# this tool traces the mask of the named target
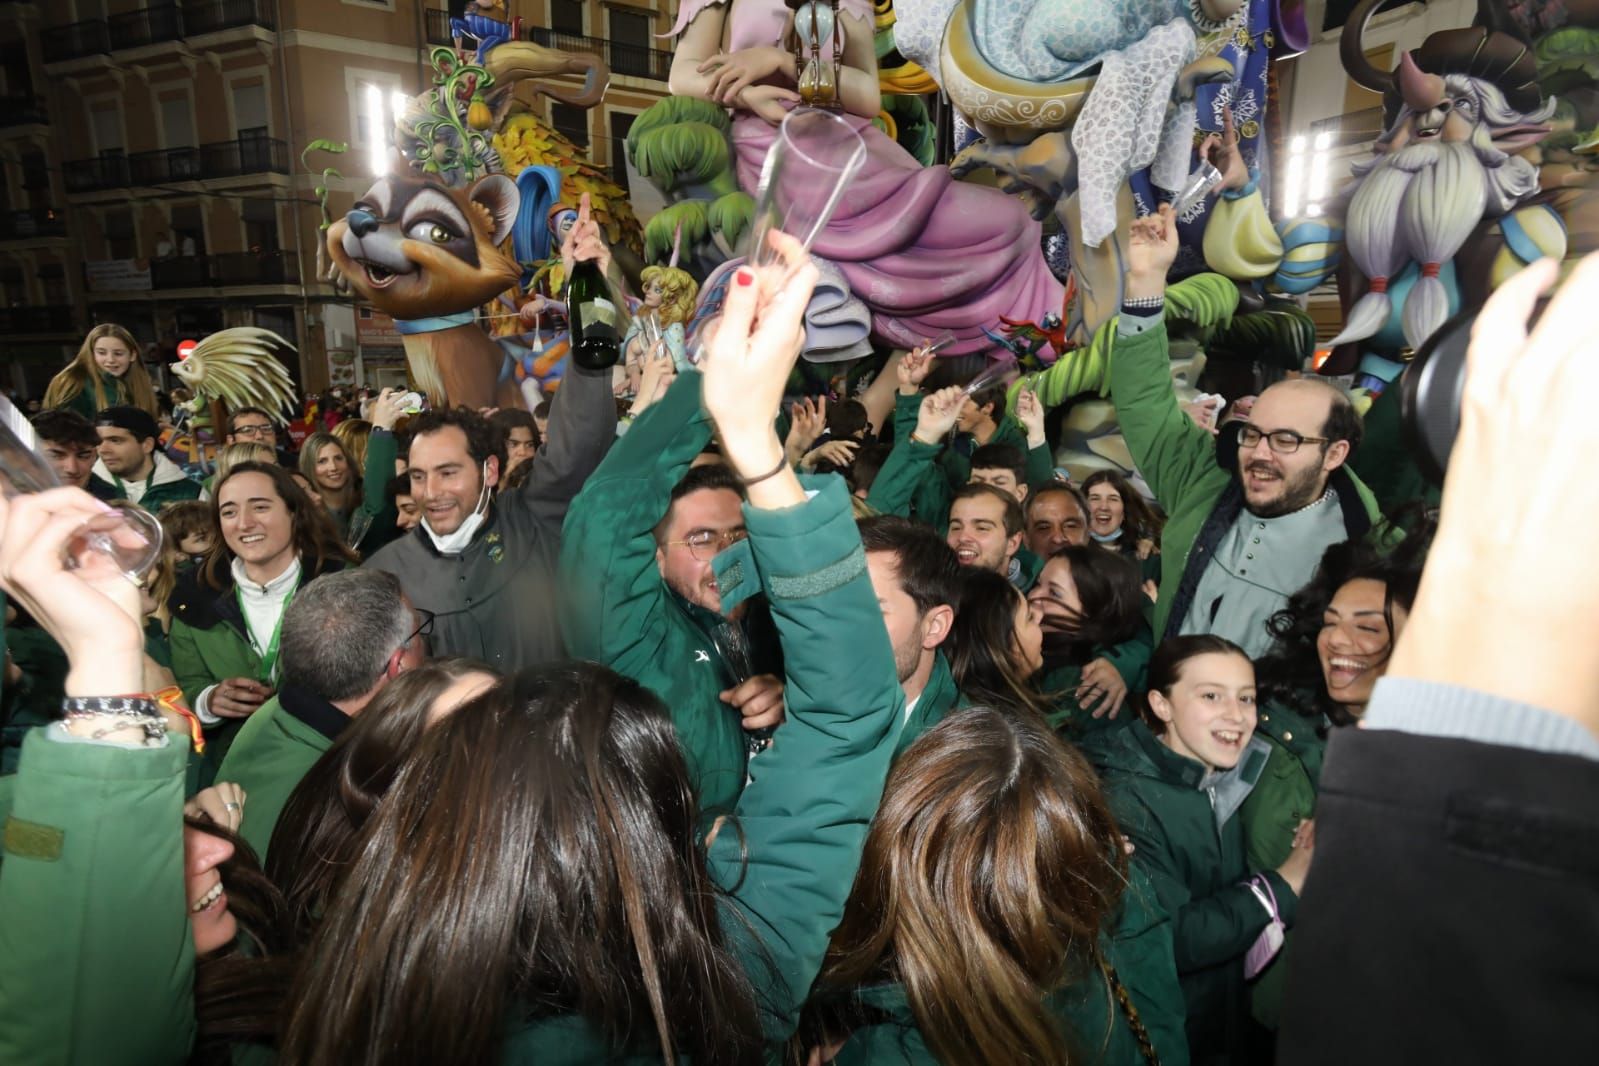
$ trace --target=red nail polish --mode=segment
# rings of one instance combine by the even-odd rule
[[[736,274],[736,281],[739,286],[748,286],[754,282],[754,273],[746,268],[740,268]]]

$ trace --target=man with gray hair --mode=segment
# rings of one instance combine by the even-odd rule
[[[397,577],[381,570],[357,569],[323,575],[305,586],[284,610],[281,633],[281,676],[277,693],[241,727],[216,777],[239,785],[248,797],[239,833],[263,860],[276,822],[295,786],[356,715],[360,714],[390,680],[419,664],[426,657],[425,640],[433,618],[406,601]]]

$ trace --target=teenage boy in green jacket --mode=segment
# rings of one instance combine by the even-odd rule
[[[1218,455],[1215,440],[1181,411],[1172,385],[1163,313],[1166,278],[1179,246],[1174,216],[1167,207],[1133,223],[1124,301],[1109,375],[1118,419],[1137,465],[1169,517],[1161,541],[1162,572],[1153,625],[1157,638],[1193,633],[1211,633],[1230,638],[1254,658],[1264,653],[1272,642],[1264,622],[1310,579],[1327,546],[1369,534],[1382,520],[1375,498],[1345,465],[1361,438],[1361,422],[1349,399],[1325,381],[1309,378],[1282,382],[1265,390],[1256,402],[1233,455]]]
[[[778,666],[758,623],[764,610],[752,604],[725,607],[711,560],[746,537],[742,484],[726,466],[716,464],[690,469],[712,436],[712,424],[701,408],[701,375],[692,369],[681,374],[663,398],[635,419],[573,501],[563,529],[559,574],[564,596],[563,630],[570,655],[602,663],[652,689],[668,704],[705,811],[729,811],[744,786],[752,736],[781,722],[783,689]]]

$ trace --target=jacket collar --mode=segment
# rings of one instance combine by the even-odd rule
[[[305,689],[292,685],[284,685],[278,694],[281,707],[285,712],[314,730],[331,742],[335,740],[351,723],[349,716],[327,701]]]
[[[231,567],[220,574],[221,588],[213,587],[201,578],[202,567],[196,566],[181,575],[168,603],[172,618],[182,620],[193,629],[209,629],[226,622],[243,634],[244,621],[238,605]],[[295,588],[299,589],[322,574],[344,569],[343,559],[327,559],[319,569],[311,570],[302,563]]]
[[[158,444],[151,454],[153,464],[146,491],[157,486],[187,480],[187,475],[163,453]],[[120,479],[106,468],[102,460],[97,459],[92,471],[94,476],[111,485],[117,485]]]

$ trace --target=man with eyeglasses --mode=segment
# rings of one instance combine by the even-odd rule
[[[245,721],[224,759],[216,780],[237,783],[247,794],[240,832],[264,861],[275,823],[296,785],[349,724],[364,711],[390,681],[425,661],[433,616],[408,602],[395,575],[372,569],[352,569],[324,575],[306,584],[285,608],[280,632],[281,672],[277,693]]]
[[[278,443],[276,427],[270,415],[259,407],[239,407],[230,414],[226,444],[244,443],[259,444],[272,448],[276,452]]]
[[[1179,248],[1174,216],[1167,207],[1132,224],[1124,298],[1109,373],[1112,399],[1135,462],[1169,516],[1162,538],[1162,571],[1153,627],[1162,637],[1203,632],[1227,637],[1258,658],[1273,642],[1266,622],[1311,578],[1327,546],[1369,535],[1382,520],[1375,498],[1345,465],[1361,439],[1361,419],[1346,395],[1317,377],[1281,382],[1263,391],[1236,432],[1237,448],[1218,443],[1181,411],[1172,385],[1164,317],[1166,277]]]
[[[743,482],[724,464],[693,465],[711,437],[711,423],[701,408],[700,373],[689,370],[621,436],[572,505],[564,531],[560,570],[565,598],[564,629],[570,654],[602,663],[655,691],[669,708],[704,810],[730,809],[743,788],[752,743],[783,720],[783,689],[776,635],[763,601],[724,605],[712,563],[723,551],[748,552],[742,506],[745,496]]]

